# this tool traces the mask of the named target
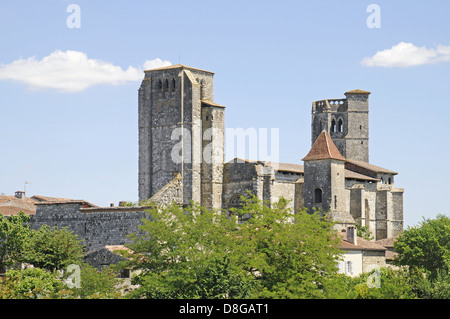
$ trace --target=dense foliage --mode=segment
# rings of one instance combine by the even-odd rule
[[[122,295],[117,289],[117,271],[107,268],[100,271],[82,262],[84,247],[75,235],[66,228],[51,228],[44,225],[38,230],[32,230],[26,223],[30,218],[19,211],[19,214],[8,217],[0,216],[0,265],[9,270],[0,278],[0,299],[36,299],[47,298],[56,299],[79,298],[116,298]],[[79,268],[79,287],[67,285],[67,281],[73,273],[67,271],[70,264]],[[33,266],[25,269],[16,267],[22,263]]]
[[[286,201],[282,200],[271,207],[253,197],[242,197],[242,205],[231,212],[212,212],[196,204],[183,208],[173,205],[163,209],[151,211],[151,218],[143,220],[139,233],[131,234],[131,251],[122,252],[129,260],[117,267],[98,270],[82,262],[83,247],[79,239],[66,228],[57,229],[44,226],[38,230],[31,230],[26,224],[28,217],[22,213],[8,218],[0,216],[0,264],[10,268],[0,279],[0,299],[30,299],[49,298],[54,299],[131,298],[240,298],[318,298],[341,299],[450,299],[449,253],[450,219],[443,215],[425,220],[417,226],[406,229],[396,240],[395,244],[397,269],[383,268],[354,277],[338,274],[336,264],[341,254],[338,237],[333,229],[333,224],[322,217],[320,212],[309,214],[302,210],[294,214],[287,208]],[[117,275],[122,266],[136,271],[132,281],[139,287],[126,294]],[[75,275],[68,270],[68,265],[75,265],[79,271],[79,286],[69,285],[69,279]],[[13,268],[21,263],[33,264],[33,268]],[[365,229],[360,229],[363,235],[370,236]]]
[[[33,232],[33,234],[25,244],[24,247],[23,260],[37,267],[52,271],[66,268],[68,265],[81,262],[83,257],[84,248],[77,236],[66,228],[61,228],[59,229],[55,227],[51,228],[44,224],[38,231]]]
[[[13,215],[9,217],[6,217],[0,214],[0,269],[12,266],[15,264],[23,261],[23,254],[25,251],[24,247],[32,235],[32,231],[26,223],[30,218],[21,211],[17,215]]]
[[[448,273],[450,269],[450,218],[443,215],[439,215],[434,219],[424,219],[417,227],[408,227],[396,240],[394,245],[395,251],[399,254],[396,265],[414,267],[426,273],[433,278],[437,276],[439,272],[443,272]]]
[[[195,205],[191,206],[187,211],[175,205],[151,212],[152,219],[144,222],[139,235],[134,235],[131,247],[134,252],[131,256],[132,260],[128,265],[142,272],[133,280],[142,287],[129,296],[136,297],[159,298],[324,298],[332,277],[337,274],[336,259],[341,252],[338,246],[338,240],[331,223],[323,219],[318,213],[310,215],[303,210],[294,215],[286,206],[286,201],[281,201],[270,208],[255,197],[248,199],[243,197],[244,204],[231,215],[224,212],[212,212]],[[239,223],[241,216],[252,216],[244,223]]]

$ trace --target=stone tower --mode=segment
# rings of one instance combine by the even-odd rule
[[[342,155],[327,132],[323,130],[318,137],[307,155],[302,159],[304,162],[304,182],[303,187],[304,205],[310,212],[314,208],[319,209],[323,212],[327,212],[341,227],[345,227],[349,225],[353,225],[355,222],[351,216],[348,209],[345,182],[345,166],[346,160]]]
[[[191,200],[210,208],[221,208],[224,153],[224,107],[213,102],[213,72],[197,69],[182,65],[173,65],[145,71],[145,75],[139,90],[139,200],[151,199],[155,194],[159,192],[177,176],[181,176],[182,194],[182,203],[187,204]]]
[[[322,130],[326,130],[333,140],[340,153],[347,159],[369,162],[369,106],[368,99],[370,92],[359,90],[353,90],[345,93],[346,99],[329,99],[312,102],[312,144],[317,139]]]

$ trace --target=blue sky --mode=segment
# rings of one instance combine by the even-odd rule
[[[18,1],[0,1],[0,105],[1,115],[0,138],[2,145],[0,172],[0,193],[11,194],[27,185],[27,194],[83,199],[104,207],[122,200],[137,201],[138,136],[137,125],[137,94],[144,66],[162,63],[183,64],[215,72],[215,102],[226,105],[226,128],[279,128],[279,161],[299,164],[310,148],[311,101],[329,98],[344,98],[344,92],[354,89],[370,90],[370,163],[400,172],[395,181],[397,187],[405,188],[404,209],[406,225],[416,225],[423,217],[432,218],[439,213],[450,213],[444,199],[448,197],[450,176],[448,165],[450,157],[448,120],[450,116],[450,18],[450,2],[446,1],[196,1]],[[69,28],[66,21],[74,11],[66,12],[71,3],[80,7],[80,28]],[[374,12],[366,12],[371,3],[380,8],[380,28],[368,28],[367,19]],[[70,82],[65,74],[71,74]]]

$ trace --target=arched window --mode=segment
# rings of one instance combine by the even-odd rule
[[[164,87],[165,91],[168,91],[169,87],[169,82],[166,78]]]
[[[392,182],[391,177],[389,177],[388,180],[388,184],[391,184]]]
[[[233,195],[229,202],[228,207],[231,208],[240,208],[242,207],[242,203],[241,196],[242,195],[237,194]]]
[[[160,79],[158,82],[158,89],[162,89],[162,82]]]
[[[331,123],[331,132],[336,132],[336,122],[334,118]]]
[[[176,87],[176,81],[173,77],[172,82],[172,90],[175,91]]]
[[[314,202],[317,203],[322,203],[322,190],[320,188],[316,188],[314,192]]]
[[[337,131],[339,132],[343,132],[343,120],[341,119],[339,119],[338,124]]]
[[[382,184],[384,184],[384,180],[382,176],[380,180]]]
[[[337,197],[335,194],[334,199],[334,209],[337,209]]]

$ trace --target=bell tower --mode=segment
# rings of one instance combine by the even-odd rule
[[[224,111],[225,107],[213,102],[213,72],[197,69],[179,64],[145,71],[145,76],[139,90],[139,200],[149,199],[174,179],[177,175],[181,176],[183,204],[188,204],[191,200],[209,208],[220,208],[222,195],[222,181],[224,154]]]
[[[326,130],[332,139],[341,154],[347,159],[369,162],[369,106],[368,97],[370,92],[357,89],[345,93],[346,99],[327,99],[313,102],[312,109],[312,144],[317,139],[322,130]]]

